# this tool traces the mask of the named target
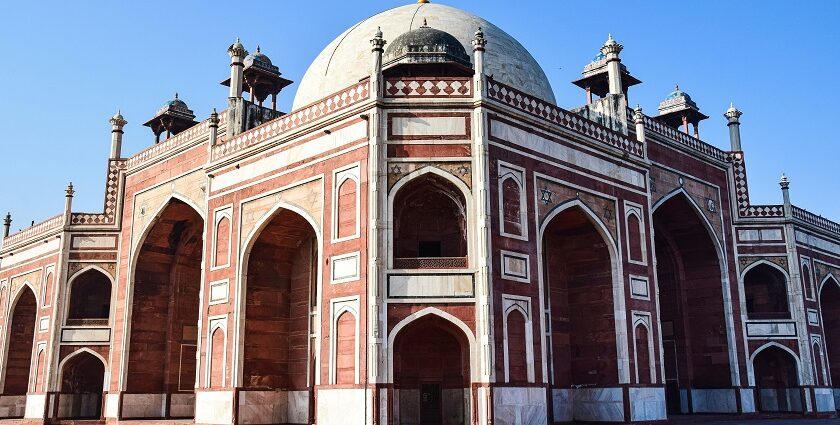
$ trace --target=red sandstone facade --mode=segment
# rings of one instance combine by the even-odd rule
[[[604,89],[588,82],[586,88],[602,97],[574,114],[487,73],[483,64],[494,45],[491,31],[471,39],[468,67],[441,40],[437,65],[401,59],[382,65],[384,38],[374,34],[368,77],[284,115],[261,105],[269,93],[251,84],[241,44],[232,45],[231,108],[197,124],[156,128],[171,135],[148,149],[124,159],[118,151],[123,117],[113,118],[115,147],[109,160],[104,213],[73,213],[70,187],[65,213],[4,238],[0,253],[1,415],[40,423],[82,418],[118,421],[189,418],[198,423],[422,424],[549,423],[584,421],[636,422],[665,420],[670,413],[722,413],[791,412],[807,415],[834,415],[840,377],[840,271],[840,226],[790,204],[785,180],[783,205],[751,206],[735,114],[732,151],[723,151],[626,105],[627,86],[613,87],[627,69],[602,74]],[[609,43],[603,49],[607,68],[619,56]],[[242,79],[256,98],[241,98]],[[598,112],[609,101],[621,107]]]

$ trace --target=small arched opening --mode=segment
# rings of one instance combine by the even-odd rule
[[[776,345],[770,345],[753,355],[753,371],[758,394],[759,410],[763,412],[802,412],[802,405],[801,392],[798,386],[798,372],[797,361],[791,353]]]
[[[829,384],[836,388],[840,386],[840,283],[832,277],[828,277],[823,283],[819,295],[819,303],[822,321],[822,327],[824,334],[825,355],[829,373]]]
[[[394,228],[393,233],[393,254],[394,268],[403,269],[436,268],[462,268],[467,267],[466,201],[462,192],[451,182],[433,173],[427,173],[414,179],[399,189],[393,201]]]
[[[58,410],[58,418],[63,419],[100,419],[102,414],[105,366],[100,358],[88,352],[83,351],[66,360],[61,371],[60,392]]]
[[[72,280],[70,286],[69,304],[67,318],[67,326],[84,326],[88,325],[101,326],[107,326],[110,312],[111,288],[111,281],[104,273],[96,269],[90,269],[83,272]]]
[[[37,312],[37,303],[35,294],[28,285],[22,285],[16,302],[11,309],[11,320],[8,333],[8,347],[5,364],[5,375],[3,391],[3,395],[11,395],[18,396],[27,394],[29,386],[33,352],[33,345]]]
[[[429,314],[410,323],[398,332],[394,340],[393,362],[394,385],[397,410],[394,415],[399,424],[468,424],[470,420],[470,353],[469,342],[465,334],[452,323],[436,315]]]
[[[748,319],[790,319],[790,314],[787,291],[787,280],[784,274],[780,270],[763,262],[748,270],[744,276],[744,290],[747,315]]]

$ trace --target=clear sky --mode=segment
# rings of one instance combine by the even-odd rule
[[[213,108],[224,109],[228,90],[218,83],[229,75],[227,48],[237,35],[251,52],[259,44],[286,77],[298,82],[311,61],[336,35],[363,18],[412,0],[152,1],[9,1],[0,14],[0,79],[4,84],[0,127],[0,211],[13,213],[13,231],[62,211],[64,186],[71,180],[77,188],[73,211],[101,212],[110,133],[109,119],[119,108],[128,121],[122,155],[127,156],[153,144],[152,131],[140,125],[177,91],[195,112],[198,120],[205,119]],[[583,91],[569,83],[576,78],[610,33],[625,46],[621,60],[643,84],[630,89],[630,103],[640,103],[648,114],[654,114],[658,104],[678,83],[710,118],[700,125],[703,140],[728,150],[729,142],[723,113],[731,101],[742,111],[742,136],[753,203],[782,203],[777,182],[782,171],[790,176],[793,203],[840,222],[838,111],[840,56],[835,51],[840,43],[840,2],[740,1],[524,1],[453,0],[442,3],[466,9],[491,21],[519,40],[543,67],[563,108],[579,107],[585,100]],[[293,84],[280,95],[279,108],[288,111],[297,86]]]

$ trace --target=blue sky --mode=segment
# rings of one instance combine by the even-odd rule
[[[227,47],[237,35],[252,52],[258,43],[287,77],[298,82],[313,58],[341,31],[367,16],[409,2],[388,0],[203,2],[195,1],[122,1],[12,2],[4,5],[0,20],[0,66],[5,100],[0,105],[2,143],[0,175],[0,212],[12,211],[15,230],[60,212],[63,206],[63,190],[69,180],[76,185],[75,211],[101,212],[110,135],[107,120],[120,108],[128,121],[123,151],[126,157],[154,143],[150,129],[140,126],[177,91],[202,120],[215,108],[225,108],[227,89],[218,83],[228,75]],[[790,177],[793,203],[835,220],[840,220],[840,198],[837,183],[839,148],[837,128],[840,57],[834,51],[840,43],[840,2],[724,1],[683,2],[667,1],[519,1],[455,0],[445,3],[481,15],[516,37],[543,66],[561,107],[572,108],[585,102],[584,92],[570,84],[610,33],[624,46],[623,63],[644,83],[631,89],[630,103],[640,103],[649,115],[678,82],[710,118],[700,126],[703,139],[723,149],[729,146],[723,113],[731,100],[743,111],[742,136],[753,203],[781,203],[778,179],[783,171]],[[291,86],[280,96],[279,107],[288,111],[296,85]]]

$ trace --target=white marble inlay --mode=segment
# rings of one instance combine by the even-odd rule
[[[832,412],[836,410],[835,403],[834,394],[834,390],[830,388],[815,388],[814,390],[816,402],[816,408],[817,412]]]
[[[43,332],[48,330],[49,328],[49,320],[50,320],[49,316],[44,316],[39,319],[39,324],[38,328],[39,332]]]
[[[0,396],[0,417],[20,417],[24,416],[26,407],[26,395],[20,395],[14,396],[8,395]]]
[[[604,421],[619,422],[624,421],[624,404],[622,390],[621,388],[580,388],[573,391],[573,419],[579,421],[587,421],[600,422]]]
[[[71,249],[112,249],[116,247],[117,243],[117,235],[91,236],[73,235],[71,241]]]
[[[462,136],[468,139],[466,116],[461,116],[457,117],[391,117],[392,122],[391,133],[396,136]]]
[[[195,423],[220,425],[232,423],[233,417],[233,392],[229,391],[198,391],[196,394]]]
[[[119,413],[119,406],[120,398],[119,394],[112,394],[110,393],[105,395],[105,407],[104,416],[107,418],[117,418]]]
[[[840,244],[821,238],[809,234],[798,230],[795,230],[795,238],[797,242],[812,246],[824,250],[837,254],[840,254]]]
[[[388,279],[388,293],[389,297],[403,298],[410,298],[414,297],[425,298],[468,297],[473,297],[473,281],[471,275],[433,275],[422,274],[418,275],[391,275]]]
[[[807,320],[809,325],[818,326],[819,326],[819,314],[817,310],[811,309],[807,309]]]
[[[645,279],[637,277],[630,277],[630,283],[631,295],[636,297],[647,298],[649,297],[649,288],[648,281]]]
[[[741,389],[741,397],[742,413],[752,413],[756,412],[756,409],[754,395],[754,391],[751,389]]]
[[[322,424],[361,424],[365,423],[365,414],[366,410],[365,395],[365,389],[324,389],[318,391],[317,400],[317,414],[318,422]]]
[[[138,394],[124,393],[122,401],[122,416],[125,418],[158,418],[163,417],[165,409],[165,394]]]
[[[65,343],[84,342],[110,342],[110,328],[105,327],[95,328],[62,328],[61,341]]]
[[[341,283],[359,279],[359,252],[355,252],[353,253],[331,257],[332,273],[332,283]]]
[[[553,417],[556,422],[571,422],[573,418],[573,407],[571,399],[571,389],[552,389],[552,401]]]
[[[796,337],[796,324],[793,320],[788,322],[747,322],[747,337]]]
[[[57,250],[61,247],[61,239],[57,238],[52,238],[45,243],[40,243],[31,245],[25,249],[22,249],[13,251],[14,255],[6,255],[3,259],[2,263],[4,268],[9,268],[14,265],[21,263],[40,256],[49,252]]]
[[[220,303],[228,301],[229,287],[228,281],[220,281],[218,282],[214,282],[210,284],[210,303]]]
[[[542,425],[547,423],[547,415],[546,394],[545,389],[530,387],[525,388],[507,387],[496,387],[493,392],[493,396],[494,406],[493,410],[494,418],[494,423],[507,424]]]
[[[691,396],[694,413],[737,413],[736,396],[734,389],[691,389]]]
[[[24,418],[29,419],[43,419],[44,415],[46,399],[46,394],[26,394],[26,404]]]
[[[667,417],[667,413],[664,388],[629,388],[629,394],[631,409],[631,420],[636,421],[646,421],[665,420]]]
[[[502,262],[502,278],[528,283],[529,283],[529,255],[517,253],[501,250]]]

